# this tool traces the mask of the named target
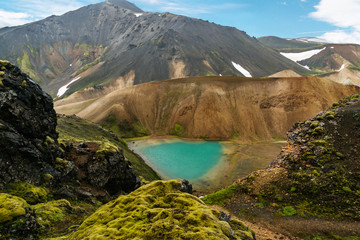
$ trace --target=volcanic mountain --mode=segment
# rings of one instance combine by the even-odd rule
[[[351,85],[344,85],[323,79],[312,77],[266,78],[221,77],[196,77],[148,83],[116,90],[105,94],[105,90],[87,89],[76,93],[64,99],[55,102],[55,108],[58,113],[74,114],[101,124],[126,137],[146,135],[176,135],[186,137],[220,139],[238,138],[243,141],[270,140],[277,137],[284,137],[288,128],[297,121],[304,120],[318,112],[327,108],[334,102],[341,98],[350,94],[359,92],[359,87]]]
[[[146,13],[134,5],[124,0],[107,0],[106,2],[90,5],[67,13],[61,16],[51,16],[43,20],[16,27],[7,27],[0,30],[0,57],[15,62],[47,91],[53,96],[66,96],[78,90],[94,85],[98,86],[125,78],[130,80],[116,87],[188,76],[225,75],[252,76],[257,77],[266,76],[285,69],[291,69],[304,74],[307,70],[263,45],[255,38],[250,37],[244,32],[232,27],[221,26],[210,22],[169,13]]]
[[[269,36],[271,37],[262,37],[257,39],[265,45],[275,49],[283,55],[312,71],[317,72],[319,76],[344,84],[354,84],[360,86],[360,45],[354,44],[331,44],[327,43],[311,42],[303,40],[291,39],[285,39]]]

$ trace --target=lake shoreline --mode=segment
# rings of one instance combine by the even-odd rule
[[[281,149],[285,142],[281,141],[261,142],[246,144],[240,143],[235,140],[226,140],[224,141],[217,141],[222,147],[222,155],[215,166],[212,167],[209,171],[199,178],[190,180],[195,191],[194,195],[205,195],[212,192],[217,191],[232,184],[236,180],[250,174],[252,171],[262,169],[268,166],[273,159],[279,154]],[[214,140],[193,139],[174,137],[176,136],[150,136],[150,137],[131,139],[126,139],[129,148],[142,157],[146,163],[164,179],[170,179],[165,174],[158,171],[144,154],[142,154],[136,149],[135,144],[141,144],[141,147],[147,147],[151,145],[161,144],[161,142],[168,143],[182,141],[193,142],[212,141]]]

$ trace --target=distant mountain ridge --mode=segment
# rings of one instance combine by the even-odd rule
[[[134,84],[190,76],[219,75],[244,75],[236,67],[236,63],[255,77],[265,76],[286,69],[292,69],[299,73],[307,73],[307,70],[285,58],[273,50],[265,47],[256,40],[245,33],[234,28],[221,26],[205,21],[167,13],[145,13],[133,4],[123,0],[109,0],[104,2],[87,6],[60,16],[52,16],[43,20],[20,26],[0,29],[0,58],[8,59],[18,65],[54,97],[60,88],[77,78],[77,80],[68,86],[65,96],[83,88],[107,84],[131,75],[129,84]]]
[[[286,39],[270,36],[268,37],[262,37],[257,39],[268,47],[275,49],[282,54],[291,58],[299,64],[311,70],[319,76],[344,84],[352,84],[360,86],[360,45],[356,44],[340,44],[324,43],[311,38]]]

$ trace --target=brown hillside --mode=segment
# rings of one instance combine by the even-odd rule
[[[180,79],[149,83],[117,90],[112,92],[104,97],[71,102],[71,97],[67,100],[54,103],[57,113],[73,114],[100,123],[112,121],[112,125],[131,126],[145,133],[156,135],[175,134],[186,137],[218,139],[237,137],[243,141],[268,140],[277,137],[284,137],[287,130],[297,121],[308,119],[316,113],[329,107],[332,103],[345,96],[359,92],[360,88],[355,86],[346,86],[326,80],[312,77],[296,78],[282,78],[252,79],[237,77],[197,77],[193,78]]]
[[[288,77],[301,77],[303,76],[299,74],[292,70],[284,70],[273,74],[267,77],[272,78]]]

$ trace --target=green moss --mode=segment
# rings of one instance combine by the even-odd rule
[[[145,129],[147,128],[143,126],[140,121],[135,121],[132,125],[133,128],[137,134],[137,136],[144,136],[149,135],[149,133],[147,129]]]
[[[32,56],[35,57],[36,57],[37,52],[36,49],[33,48],[29,45],[27,45],[27,47],[30,51]]]
[[[173,131],[173,134],[177,136],[183,136],[183,135],[185,131],[185,127],[178,123],[175,123]]]
[[[102,142],[97,151],[96,152],[96,156],[100,157],[104,157],[110,154],[113,154],[119,151],[118,147],[113,144],[109,142]]]
[[[292,216],[296,214],[297,213],[295,209],[291,206],[287,206],[283,208],[283,211],[282,211],[285,216]]]
[[[312,121],[310,124],[311,129],[312,128],[314,128],[318,127],[319,121]]]
[[[207,204],[210,205],[214,205],[225,206],[226,201],[233,196],[234,193],[238,186],[239,185],[233,185],[229,187],[216,192],[208,195],[201,199]]]
[[[1,78],[0,76],[0,87],[4,87],[3,80],[2,76]]]
[[[99,208],[94,214],[87,218],[75,232],[64,239],[173,239],[234,239],[231,233],[231,229],[228,223],[219,220],[219,212],[206,206],[201,200],[194,196],[186,193],[180,192],[181,184],[179,180],[166,181],[156,181],[144,186],[125,196],[121,196],[115,200],[108,203]],[[254,239],[253,232],[247,229],[245,225],[239,221],[231,219],[230,223],[234,233],[235,239]]]
[[[27,74],[38,83],[41,82],[36,73],[35,67],[31,64],[29,56],[27,52],[25,50],[24,53],[22,57],[18,57],[17,60],[18,64],[22,71]]]
[[[83,44],[80,44],[79,48],[83,51],[83,56],[85,57],[89,56],[89,50],[91,47],[91,46],[85,43],[81,43]]]
[[[19,182],[21,183],[16,183],[10,184],[5,187],[3,191],[6,193],[20,197],[26,200],[28,203],[33,204],[47,201],[49,193],[49,192],[50,191],[45,188],[41,187],[37,187],[29,183],[23,182]]]
[[[103,127],[112,131],[121,137],[129,138],[146,136],[150,134],[147,128],[142,125],[140,121],[136,120],[136,119],[131,121],[125,120],[121,122],[118,122],[117,118],[114,114],[110,114],[102,123]]]
[[[319,146],[326,146],[327,145],[327,141],[322,139],[318,140],[315,140],[311,142],[312,145]]]
[[[333,111],[328,111],[325,113],[325,117],[328,119],[334,119],[336,115],[335,114]]]
[[[8,61],[4,60],[0,60],[0,65],[5,66],[11,65],[12,64]]]
[[[352,192],[351,188],[345,186],[345,187],[342,188],[343,191],[348,192]]]
[[[60,169],[69,168],[71,166],[71,162],[68,161],[61,158],[56,158],[56,168],[62,168]]]
[[[24,199],[4,193],[0,193],[0,224],[10,221],[18,217],[23,216],[26,214],[26,208],[30,207],[26,201]]]
[[[49,136],[46,136],[46,142],[50,144],[54,144],[55,142],[56,141]]]
[[[44,173],[42,179],[45,184],[47,184],[55,178],[50,174],[48,173],[45,174]]]
[[[45,228],[49,228],[55,224],[61,224],[64,220],[67,214],[72,211],[72,208],[70,202],[66,200],[62,199],[60,200],[52,201],[44,203],[41,203],[33,206],[35,212],[38,219],[38,223],[45,227]]]
[[[4,76],[5,74],[5,72],[4,71],[0,71],[0,77]]]
[[[27,84],[26,80],[23,80],[22,85],[21,83],[21,87],[26,88]]]
[[[85,71],[99,63],[101,60],[102,59],[98,59],[92,62],[87,64],[81,68],[76,72],[76,75],[81,74],[79,73],[85,72]]]

